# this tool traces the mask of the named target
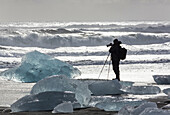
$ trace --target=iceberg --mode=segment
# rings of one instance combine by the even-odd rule
[[[47,91],[49,92],[44,92],[37,94],[27,95],[17,101],[11,105],[11,108],[12,112],[30,111],[38,111],[53,110],[55,106],[56,107],[59,104],[63,103],[64,101],[68,102],[72,102],[76,101],[75,96],[75,94],[70,92],[63,92]]]
[[[153,77],[156,83],[159,84],[170,84],[170,75],[153,75]]]
[[[130,86],[132,87],[127,87],[123,89],[123,91],[128,93],[131,94],[145,95],[146,94],[157,94],[161,92],[161,89],[159,87],[155,86]]]
[[[80,75],[81,73],[78,69],[68,64],[57,59],[55,59],[45,54],[41,53],[37,51],[33,51],[26,54],[22,59],[22,61],[20,65],[16,67],[12,68],[9,69],[5,71],[0,73],[0,76],[2,76],[8,79],[23,82],[36,82],[48,76],[55,75],[64,75],[70,78],[73,78]]]
[[[73,113],[73,108],[72,104],[68,102],[63,102],[65,103],[62,103],[56,106],[52,112],[53,113]]]
[[[81,105],[82,106],[87,106],[90,100],[91,96],[91,92],[88,88],[88,85],[85,83],[81,81],[75,79],[71,79],[63,75],[57,76],[56,74],[55,76],[51,76],[43,79],[43,80],[38,81],[33,87],[31,91],[31,94],[37,94],[42,92],[53,91],[62,91],[60,92],[66,91],[70,91],[75,93],[75,97],[77,100]]]
[[[123,94],[123,91],[119,90],[121,89],[121,86],[119,82],[117,81],[119,80],[111,80],[109,81],[96,81],[90,84],[89,83],[89,88],[92,93],[92,94],[97,96],[98,95],[110,95],[119,94]]]

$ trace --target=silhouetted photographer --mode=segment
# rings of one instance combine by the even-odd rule
[[[111,54],[111,58],[112,62],[113,70],[116,75],[116,80],[117,78],[120,82],[120,77],[119,64],[120,60],[124,60],[126,57],[127,50],[124,48],[123,49],[120,45],[121,43],[122,42],[117,40],[119,39],[114,39],[113,42],[113,44],[111,43],[107,45],[107,47],[111,46],[111,49],[110,47],[109,51]]]

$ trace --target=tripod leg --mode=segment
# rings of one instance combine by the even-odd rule
[[[109,65],[108,72],[107,79],[108,81],[110,70],[111,59],[110,58]]]
[[[109,53],[106,59],[101,71],[98,78],[98,80],[103,70],[108,58],[110,54],[111,53]]]

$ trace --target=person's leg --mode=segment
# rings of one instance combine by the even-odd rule
[[[112,60],[113,70],[116,75],[116,80],[117,78],[120,82],[119,72],[120,74],[119,69],[119,61]]]

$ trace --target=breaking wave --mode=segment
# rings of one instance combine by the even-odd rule
[[[54,48],[61,47],[68,47],[91,46],[102,46],[107,44],[111,42],[114,38],[118,38],[120,40],[125,44],[132,45],[140,45],[155,44],[159,44],[167,42],[170,42],[170,22],[118,22],[102,23],[98,22],[94,23],[59,23],[55,22],[51,23],[35,23],[31,22],[33,23],[18,23],[0,24],[0,45],[7,46],[31,47],[33,47]],[[117,34],[113,33],[117,31]]]
[[[29,47],[39,47],[48,48],[65,47],[69,47],[88,46],[103,46],[113,41],[113,36],[108,36],[96,35],[92,36],[84,35],[74,36],[68,35],[70,36],[52,35],[41,35],[37,33],[30,33],[32,34],[22,35],[4,36],[0,36],[0,45],[9,46]],[[140,45],[155,44],[159,44],[167,42],[170,42],[170,36],[160,36],[150,35],[136,34],[132,34],[134,35],[119,36],[115,37],[117,38],[123,42],[123,44],[134,45]],[[50,31],[45,31],[48,32]]]

